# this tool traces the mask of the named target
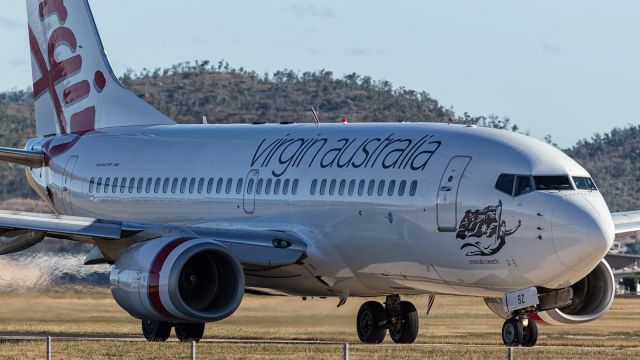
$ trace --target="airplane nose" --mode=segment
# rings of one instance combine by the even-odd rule
[[[569,194],[562,197],[554,209],[552,219],[552,235],[555,249],[560,261],[570,270],[582,270],[591,264],[596,265],[609,250],[612,244],[615,234],[613,222],[605,202],[599,194]]]

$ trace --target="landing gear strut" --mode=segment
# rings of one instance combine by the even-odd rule
[[[361,307],[358,313],[357,320],[357,330],[360,340],[364,343],[377,344],[383,341],[388,328],[391,339],[396,343],[406,344],[414,342],[417,337],[419,326],[419,321],[416,308],[411,302],[405,301],[401,301],[398,295],[387,296],[384,306],[378,302],[372,301],[365,302]]]
[[[517,346],[532,347],[536,344],[538,336],[538,332],[536,323],[525,315],[517,315],[510,318],[505,321],[502,328],[502,339],[504,344],[510,347]]]

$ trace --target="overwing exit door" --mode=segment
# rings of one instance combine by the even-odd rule
[[[471,157],[465,156],[455,156],[450,161],[443,174],[438,191],[437,210],[437,216],[438,230],[443,232],[447,231],[454,232],[457,228],[457,218],[458,194],[459,186],[465,170],[471,160]]]

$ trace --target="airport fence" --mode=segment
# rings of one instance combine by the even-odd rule
[[[0,336],[0,340],[5,341],[14,341],[18,342],[23,341],[35,342],[46,341],[45,356],[46,360],[59,359],[64,359],[68,356],[62,351],[56,354],[56,343],[60,344],[66,342],[117,342],[140,343],[146,343],[146,340],[135,337],[115,337],[69,336],[62,335],[58,336],[27,336],[15,335],[13,336]],[[277,346],[291,345],[300,346],[327,346],[332,347],[331,358],[338,358],[340,351],[342,354],[342,359],[349,360],[351,353],[351,348],[350,343],[346,342],[317,341],[299,340],[247,340],[225,339],[204,339],[203,344],[208,344],[264,345]],[[176,358],[198,360],[198,343],[194,341],[190,344],[188,353],[174,354]],[[513,348],[507,348],[507,359],[512,360],[514,355]],[[210,357],[206,355],[202,355],[202,360]],[[369,345],[356,344],[356,346],[364,347]],[[115,359],[122,356],[114,355]],[[186,346],[181,348],[186,350]],[[361,352],[359,357],[363,357]]]

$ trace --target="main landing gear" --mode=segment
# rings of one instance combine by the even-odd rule
[[[411,302],[405,301],[400,301],[399,295],[392,295],[386,297],[385,305],[375,301],[370,301],[366,302],[361,306],[357,316],[357,332],[360,339],[363,343],[377,344],[382,342],[388,329],[391,339],[396,343],[413,343],[417,337],[419,328],[419,321],[417,311],[415,307]]]
[[[166,341],[170,335],[172,327],[175,328],[176,337],[182,342],[200,341],[204,333],[205,325],[204,323],[172,323],[163,321],[147,320],[142,320],[142,329],[144,337],[149,341],[162,342]]]
[[[506,320],[503,325],[502,330],[502,340],[505,345],[511,347],[517,346],[532,347],[537,343],[538,333],[536,322],[530,319],[525,315],[516,315]]]

